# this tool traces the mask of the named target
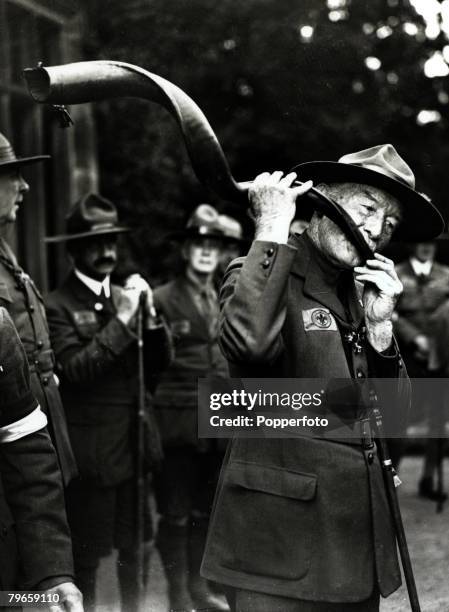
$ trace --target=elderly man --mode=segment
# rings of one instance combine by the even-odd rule
[[[46,596],[52,594],[59,599],[59,605],[51,604],[51,610],[79,612],[83,610],[81,594],[73,583],[72,551],[64,504],[63,489],[55,452],[46,429],[46,419],[30,389],[30,376],[25,354],[13,324],[6,310],[0,307],[0,475],[4,488],[0,493],[0,523],[2,530],[0,541],[0,588],[4,591],[18,589],[44,590]]]
[[[295,211],[295,199],[310,188],[310,183],[292,187],[297,174],[265,173],[257,177],[248,193],[256,221],[255,239],[247,257],[231,264],[222,288],[221,345],[236,376],[359,379],[369,385],[369,377],[398,377],[398,401],[388,409],[397,411],[407,398],[408,384],[392,334],[392,315],[401,286],[391,261],[379,253],[396,233],[409,240],[430,239],[443,230],[441,216],[427,199],[414,190],[415,181],[412,171],[391,145],[382,145],[342,157],[338,162],[311,162],[296,167],[301,180],[311,180],[349,214],[374,254],[366,262],[338,226],[321,212],[315,212],[305,234],[288,239],[288,230]],[[393,531],[377,452],[361,435],[352,439],[298,437],[274,439],[234,438],[228,451],[216,497],[202,570],[204,576],[232,587],[232,607],[239,612],[370,612],[379,610],[379,595],[389,596],[401,583]],[[362,406],[354,406],[353,431],[359,431]]]
[[[185,264],[184,272],[172,281],[154,291],[155,304],[170,325],[175,341],[175,358],[171,366],[161,377],[155,393],[155,403],[164,445],[165,460],[156,487],[158,506],[161,517],[157,542],[168,582],[170,611],[200,609],[228,610],[226,603],[209,589],[209,585],[199,574],[212,502],[222,457],[215,440],[197,440],[197,379],[206,376],[227,376],[227,364],[218,347],[218,300],[213,284],[213,276],[219,263],[221,250],[227,239],[221,228],[217,211],[209,204],[201,204],[192,214],[185,229],[177,237],[182,240],[182,252]]]
[[[15,325],[26,352],[30,370],[32,391],[48,419],[49,431],[56,449],[65,487],[76,474],[76,466],[69,440],[64,414],[56,379],[53,373],[54,357],[50,342],[45,311],[42,297],[33,281],[19,266],[15,255],[4,238],[0,236],[0,305],[7,309]],[[21,174],[22,167],[32,163],[41,162],[49,157],[43,155],[24,158],[17,158],[8,140],[0,133],[0,234],[16,221],[17,214],[25,196],[29,190],[29,186]]]
[[[87,610],[94,610],[96,572],[100,558],[116,547],[119,551],[117,568],[123,609],[132,612],[137,609],[138,547],[142,545],[148,562],[151,541],[151,516],[145,516],[144,542],[137,542],[136,475],[137,446],[135,433],[139,387],[138,374],[136,316],[143,297],[145,367],[162,367],[169,362],[171,345],[165,328],[158,319],[154,310],[150,286],[138,275],[130,275],[123,288],[110,282],[110,276],[117,264],[118,253],[117,237],[130,230],[118,224],[117,211],[113,203],[96,194],[86,194],[68,212],[66,234],[46,240],[65,241],[74,267],[60,288],[49,295],[47,306],[51,336],[61,377],[61,389],[71,439],[77,461],[80,477],[72,482],[67,491],[67,512],[72,531],[76,579],[83,593]]]

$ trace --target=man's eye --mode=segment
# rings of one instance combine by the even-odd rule
[[[364,209],[368,212],[375,212],[375,210],[374,206],[367,204],[363,204]]]

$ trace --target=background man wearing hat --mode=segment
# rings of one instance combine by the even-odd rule
[[[440,332],[438,321],[438,308],[449,299],[449,267],[440,263],[435,260],[438,240],[433,242],[422,242],[411,246],[409,258],[396,267],[397,273],[403,285],[404,290],[397,303],[394,329],[410,378],[419,378],[444,376],[440,369],[445,365],[435,358],[435,347],[436,334]],[[437,501],[442,494],[436,490],[434,478],[438,459],[438,439],[428,437],[426,444],[424,468],[418,491],[420,496]],[[423,413],[427,413],[431,434],[435,435],[441,427],[443,405],[436,409],[436,399],[432,397],[432,406],[429,405],[429,399],[417,386],[413,396],[412,411],[414,418],[423,418]],[[403,448],[403,442],[399,439],[393,442],[393,448],[401,454]],[[441,398],[442,404],[445,398]]]
[[[50,420],[54,413],[49,414],[45,394],[40,392],[40,382],[35,370],[30,374],[28,363],[32,347],[36,348],[37,338],[31,330],[31,320],[35,321],[42,333],[41,337],[48,348],[48,337],[44,313],[30,280],[24,277],[6,243],[0,239],[0,283],[1,302],[7,305],[24,337],[22,346],[13,323],[6,309],[0,307],[0,407],[0,523],[2,530],[0,541],[0,586],[2,590],[23,588],[55,591],[60,595],[61,609],[82,612],[81,595],[73,583],[73,567],[70,535],[65,512],[62,480],[55,451],[48,435],[46,410]],[[0,134],[0,222],[2,226],[15,221],[17,209],[28,186],[20,174],[20,165],[41,160],[43,156],[17,160],[8,141]],[[38,303],[39,312],[32,313],[25,304],[23,292],[30,296],[31,303]],[[57,424],[64,426],[63,415],[57,412]],[[60,401],[55,390],[56,409],[61,407]],[[20,291],[16,287],[16,282],[21,285]]]
[[[118,225],[116,208],[111,202],[95,194],[87,194],[73,206],[67,215],[67,234],[46,239],[50,241],[65,241],[74,267],[61,287],[49,295],[47,304],[50,329],[61,379],[61,388],[68,425],[80,475],[67,489],[67,511],[72,532],[76,577],[84,596],[86,610],[93,610],[95,598],[95,579],[100,557],[108,554],[112,547],[118,548],[118,573],[123,610],[130,612],[137,609],[136,485],[135,481],[136,441],[135,432],[138,390],[136,315],[143,296],[145,324],[144,336],[145,366],[162,368],[169,363],[171,345],[165,328],[155,316],[150,286],[137,273],[127,277],[124,288],[110,283],[110,276],[117,263],[117,236],[129,230]],[[151,520],[146,516],[145,541],[147,561],[151,536]]]
[[[25,349],[30,369],[32,390],[49,422],[49,430],[56,449],[65,487],[76,474],[76,466],[69,440],[64,414],[56,379],[53,373],[54,357],[50,342],[44,306],[42,297],[32,280],[20,267],[14,254],[3,236],[0,236],[0,304],[7,309],[14,323]],[[16,221],[17,213],[25,195],[29,190],[29,186],[21,175],[21,168],[29,164],[42,161],[49,158],[45,155],[23,158],[17,158],[10,144],[4,136],[0,134],[0,234],[4,233],[7,227]]]
[[[239,221],[229,215],[221,214],[218,217],[218,227],[226,237],[226,243],[222,246],[219,259],[219,264],[217,268],[217,277],[219,277],[218,288],[219,286],[228,266],[232,260],[246,253],[248,247],[248,243],[243,237],[243,228]]]
[[[213,285],[213,276],[218,265],[221,248],[226,239],[218,223],[218,212],[208,204],[202,204],[193,212],[184,231],[176,236],[183,241],[182,251],[185,262],[185,271],[174,280],[156,289],[154,293],[155,305],[170,325],[175,344],[175,358],[169,369],[161,376],[155,394],[155,406],[164,446],[164,460],[162,469],[157,479],[156,491],[160,520],[157,544],[165,570],[169,588],[170,610],[212,609],[217,610],[228,609],[224,601],[210,591],[207,582],[199,574],[210,511],[222,455],[214,440],[197,440],[197,378],[209,376],[227,376],[227,367],[218,345],[218,300]]]
[[[401,287],[392,261],[379,254],[395,232],[412,240],[434,238],[442,229],[442,219],[430,202],[414,191],[414,177],[409,167],[391,145],[383,145],[343,157],[337,162],[312,162],[296,167],[300,180],[312,180],[351,216],[374,255],[365,262],[335,223],[316,211],[305,234],[288,239],[289,226],[295,212],[295,199],[310,188],[310,182],[292,188],[296,173],[263,173],[254,180],[249,195],[256,222],[255,240],[246,258],[236,261],[229,270],[221,291],[222,313],[220,341],[234,376],[328,378],[357,378],[369,386],[368,377],[398,377],[398,401],[384,409],[398,411],[407,401],[408,381],[392,336],[392,314]],[[371,612],[379,609],[379,593],[387,597],[401,582],[392,527],[376,448],[367,451],[362,436],[348,442],[299,436],[291,439],[233,439],[220,479],[202,568],[204,576],[234,587],[232,604],[237,612]],[[328,325],[310,324],[316,311],[326,311]],[[358,419],[363,407],[355,405],[354,428]],[[357,296],[354,278],[363,288]]]

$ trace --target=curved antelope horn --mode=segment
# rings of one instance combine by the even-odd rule
[[[225,199],[247,203],[248,184],[239,184],[234,180],[222,149],[206,117],[194,101],[177,86],[163,78],[134,65],[113,61],[88,61],[57,66],[30,68],[25,69],[24,73],[30,93],[34,100],[41,103],[60,104],[77,104],[119,97],[134,97],[143,98],[161,105],[167,109],[177,122],[181,130],[192,165],[199,180],[221,197]]]

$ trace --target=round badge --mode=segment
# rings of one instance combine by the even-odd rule
[[[94,307],[95,311],[99,312],[103,310],[104,307],[102,303],[98,302],[94,304]]]
[[[318,327],[324,329],[326,329],[330,327],[332,323],[331,315],[325,310],[321,309],[317,309],[311,314],[312,323]]]

